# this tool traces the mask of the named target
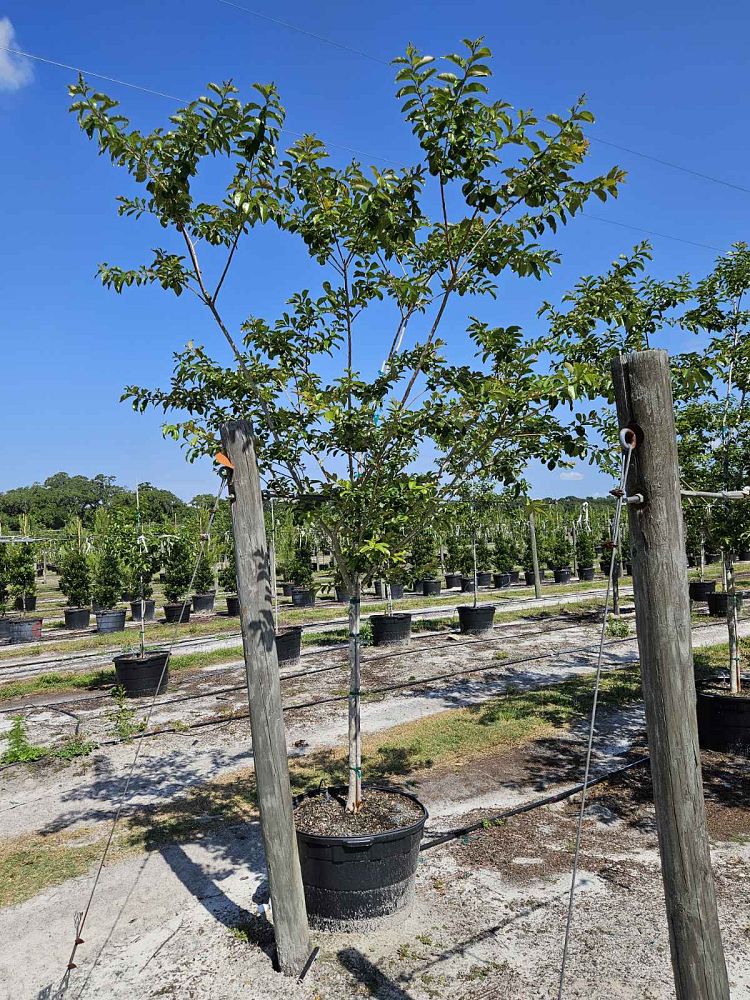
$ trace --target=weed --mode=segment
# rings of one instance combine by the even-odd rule
[[[629,622],[622,618],[618,617],[610,617],[607,623],[606,630],[606,634],[611,637],[618,638],[624,638],[630,635],[630,626]]]
[[[12,727],[8,735],[8,746],[0,759],[0,763],[9,764],[35,761],[47,756],[48,752],[46,748],[32,744],[28,738],[23,717],[19,715],[13,717]]]
[[[137,720],[135,712],[127,703],[127,696],[125,690],[122,686],[114,687],[112,694],[116,702],[116,708],[106,713],[108,719],[112,722],[114,731],[117,737],[126,742],[145,729],[145,721]]]

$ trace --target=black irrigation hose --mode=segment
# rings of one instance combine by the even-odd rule
[[[395,658],[426,650],[437,650],[469,644],[485,643],[509,639],[525,639],[557,633],[582,627],[581,621],[551,630],[544,629],[510,636],[506,632],[483,639],[477,638],[465,641],[455,640],[450,643],[419,647],[406,647],[394,652],[365,658],[364,665],[384,659]],[[88,704],[98,701],[107,701],[111,696],[111,690],[104,694],[74,697],[68,699],[62,698],[57,702],[6,707],[0,707],[0,714],[20,711],[26,708],[37,710],[54,709],[61,704]],[[244,689],[245,685],[237,685],[158,702],[160,707],[180,702],[207,698]],[[280,676],[282,682],[340,669],[345,663],[338,663],[331,665]],[[543,620],[547,623],[566,619],[567,615],[559,615]],[[302,653],[303,657],[318,655],[321,650],[309,650]],[[589,619],[596,617],[597,611],[584,616]],[[342,643],[337,649],[346,648],[346,643]],[[537,624],[532,619],[527,624]],[[518,624],[523,627],[526,623],[522,622]]]
[[[469,674],[480,673],[499,667],[493,663],[447,674],[436,675],[410,682],[368,689],[367,694],[377,694],[421,687],[436,681]],[[180,735],[187,731],[249,718],[249,711],[240,713],[198,721],[176,729],[172,727],[148,731],[138,735],[139,740],[163,735],[176,734]],[[533,657],[523,658],[513,661],[501,661],[503,667],[549,659],[557,655],[581,652],[596,652],[592,646],[563,650],[557,650]],[[282,706],[283,712],[300,710],[349,700],[347,694],[308,702]],[[514,695],[543,689],[549,685],[545,682],[539,685],[499,692],[490,696],[496,698],[505,698]],[[37,764],[44,760],[42,757],[39,761],[15,762],[0,766],[0,772],[24,764]],[[634,635],[604,643],[605,647],[632,642],[636,637]],[[118,745],[129,741],[120,739],[104,741],[97,744],[97,748]],[[715,627],[719,622],[711,622],[704,625],[695,625],[692,631]],[[581,670],[561,678],[558,684],[578,674],[584,675]]]
[[[572,787],[509,809],[472,824],[440,833],[435,838],[421,844],[420,853],[431,849],[508,819],[548,805],[563,801],[583,791],[637,767],[641,767],[650,761],[650,757],[646,755],[618,768],[607,771],[585,783],[580,783]]]

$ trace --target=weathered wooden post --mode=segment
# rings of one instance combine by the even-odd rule
[[[706,827],[696,716],[696,703],[677,447],[668,354],[663,350],[634,352],[613,361],[613,375],[619,425],[635,430],[638,443],[632,457],[627,486],[628,496],[642,495],[644,503],[628,506],[632,545],[633,575],[637,629],[659,841],[673,969],[678,1000],[729,1000],[729,989],[719,924]]]
[[[251,425],[246,421],[227,422],[221,429],[222,445],[232,467],[232,521],[235,543],[237,583],[249,703],[254,765],[262,833],[268,870],[274,927],[279,968],[287,975],[299,976],[311,954],[311,947],[294,823],[274,626],[270,564],[265,528],[262,497]]]
[[[534,579],[535,595],[537,599],[541,597],[541,585],[537,545],[535,519],[535,515],[532,507],[529,512],[529,519],[528,519],[532,560],[532,564]]]

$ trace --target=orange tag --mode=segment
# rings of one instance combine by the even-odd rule
[[[233,470],[234,466],[227,457],[227,456],[220,452],[215,455],[215,461],[219,464],[225,467]]]

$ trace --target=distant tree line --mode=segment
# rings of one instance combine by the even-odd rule
[[[105,506],[111,509],[133,509],[136,505],[136,492],[115,484],[115,477],[99,474],[91,478],[59,472],[47,478],[44,482],[15,488],[0,494],[0,527],[2,532],[19,531],[21,515],[28,515],[32,531],[59,530],[73,517],[79,517],[85,526],[93,526],[96,511]],[[139,485],[141,511],[145,521],[156,521],[182,514],[190,506],[169,490],[157,488],[149,483],[144,483]]]

